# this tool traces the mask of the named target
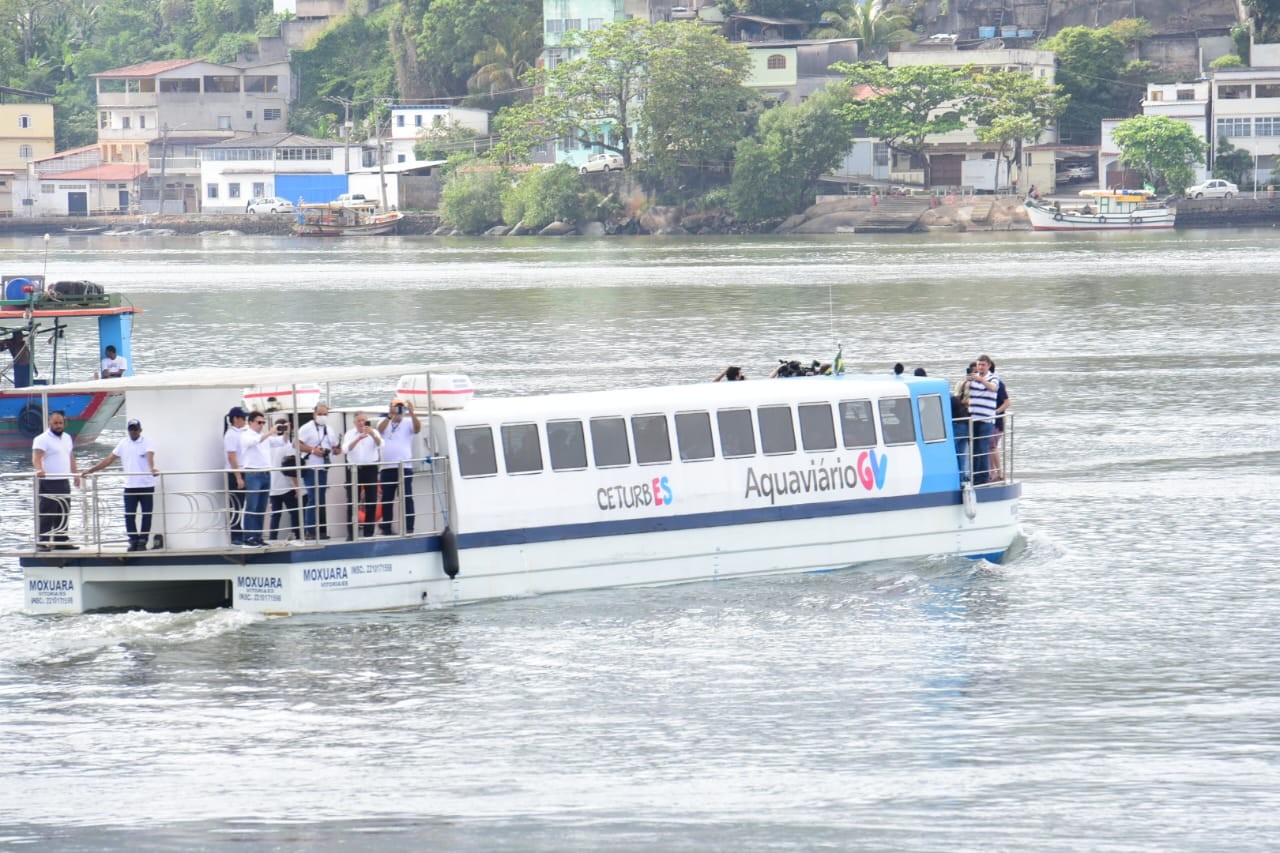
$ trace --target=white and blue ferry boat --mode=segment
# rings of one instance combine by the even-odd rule
[[[675,385],[472,401],[465,379],[408,365],[390,367],[273,371],[188,371],[111,380],[126,396],[128,416],[144,422],[161,470],[153,531],[161,535],[161,547],[130,552],[119,518],[122,480],[98,473],[69,501],[71,550],[37,551],[32,518],[6,520],[7,546],[20,555],[29,613],[75,613],[98,610],[227,607],[268,614],[385,609],[458,604],[573,590],[679,583],[743,576],[830,570],[887,559],[949,554],[999,561],[1018,537],[1019,482],[1014,478],[1012,417],[1007,415],[1001,480],[972,486],[964,479],[967,422],[951,422],[949,387],[943,379],[837,376]],[[396,505],[391,535],[366,536],[350,489],[351,471],[334,456],[325,510],[329,539],[269,542],[260,548],[233,547],[222,448],[222,415],[243,400],[245,386],[320,386],[331,401],[330,429],[345,431],[358,410],[383,418],[391,399],[417,399],[421,425],[412,466],[397,476],[414,481],[415,531],[403,528],[404,506]],[[379,375],[387,380],[377,407],[340,406],[342,388],[367,387]],[[7,486],[35,493],[31,475],[10,475]]]

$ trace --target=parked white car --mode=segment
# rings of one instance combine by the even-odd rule
[[[1089,180],[1095,178],[1095,171],[1093,167],[1085,165],[1078,165],[1066,168],[1062,174],[1061,179],[1066,181]]]
[[[1186,191],[1186,196],[1193,199],[1208,198],[1230,198],[1238,194],[1239,190],[1237,185],[1228,181],[1220,179],[1212,179],[1203,183],[1190,187]]]
[[[263,213],[292,213],[294,209],[294,204],[286,199],[276,197],[252,198],[247,204],[246,213],[252,215]]]
[[[621,155],[611,152],[591,154],[586,162],[579,171],[583,174],[594,172],[621,171],[624,167],[624,161]]]

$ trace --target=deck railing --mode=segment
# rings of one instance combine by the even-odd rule
[[[296,474],[296,518],[290,501],[277,501],[279,512],[273,512],[270,497],[264,517],[261,550],[318,547],[328,541],[359,541],[374,537],[384,538],[382,515],[391,509],[390,535],[397,538],[436,536],[448,521],[447,485],[449,460],[441,455],[411,460],[412,470],[396,467],[395,499],[384,500],[380,462],[371,518],[364,517],[354,466],[335,464],[328,466],[328,483],[318,519],[327,521],[324,529],[303,530],[308,491],[299,468],[269,470]],[[39,494],[40,482],[33,473],[0,474],[0,554],[17,555],[40,553],[99,556],[123,554],[143,534],[139,531],[130,536],[124,519],[124,497],[127,474],[115,467],[82,478],[78,488],[71,481],[68,494]],[[243,522],[243,503],[230,488],[225,470],[161,471],[154,488],[151,527],[141,554],[208,553],[253,553],[231,543],[235,521]],[[414,530],[410,534],[405,523],[405,480],[412,481]],[[44,506],[51,520],[60,522],[42,539],[39,534],[42,498],[55,503]]]
[[[1012,413],[1006,412],[996,417],[996,421],[1003,421],[1003,430],[996,430],[994,422],[985,424],[979,419],[971,417],[954,419],[953,424],[957,457],[962,482],[971,482],[975,488],[1000,485],[1014,480],[1014,417]]]

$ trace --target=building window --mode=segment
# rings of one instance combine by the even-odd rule
[[[256,198],[260,198],[266,196],[265,182],[255,182],[252,184],[253,190],[253,196]]]
[[[241,197],[240,192],[240,183],[228,183],[228,199],[238,199]]]
[[[1155,90],[1150,93],[1149,100],[1154,102],[1157,101],[1163,101],[1163,92],[1159,90]]]
[[[33,150],[31,145],[25,144],[21,144],[18,152],[20,159],[30,159],[33,155]]]
[[[99,129],[108,129],[110,124],[109,113],[104,111],[99,113]]]
[[[603,18],[588,18],[588,31],[596,31],[602,29],[604,23]]]
[[[414,125],[419,128],[423,126],[423,116],[420,114],[415,114],[414,119]]]
[[[1191,101],[1195,99],[1195,94],[1193,89],[1178,89],[1176,95],[1177,100],[1182,101]]]
[[[144,129],[147,127],[145,115],[138,115],[138,126],[140,129]]]
[[[406,155],[402,154],[398,154],[396,163],[406,163]]]
[[[783,70],[787,68],[787,60],[785,56],[780,54],[772,54],[767,59],[767,68],[770,70]]]
[[[129,116],[123,116],[121,119],[121,129],[125,130],[130,129],[131,125],[131,120]]]
[[[218,185],[215,183],[209,183],[207,186],[207,199],[215,200],[219,198]]]
[[[263,121],[280,121],[282,117],[282,110],[279,108],[263,108]]]
[[[396,114],[396,127],[406,127],[405,117],[403,114]]]
[[[239,76],[231,76],[219,75],[217,76],[206,76],[203,78],[204,82],[204,91],[207,93],[237,93],[240,91]]]
[[[200,90],[199,86],[200,82],[199,78],[172,78],[170,79],[162,79],[159,81],[161,93],[198,93]]]
[[[1280,84],[1260,84],[1256,84],[1255,95],[1256,98],[1276,98],[1280,97]]]
[[[32,126],[32,120],[30,115],[20,115],[18,118],[18,127],[21,129],[30,129]]]
[[[1233,118],[1220,118],[1216,122],[1218,136],[1237,137],[1251,137],[1251,120],[1247,117],[1235,117]]]
[[[569,32],[581,30],[581,19],[564,19],[564,31]]]
[[[251,121],[253,118],[253,110],[245,110],[245,119]]]
[[[274,93],[278,92],[278,78],[274,76],[246,75],[243,79],[244,91],[254,93]]]
[[[563,33],[563,20],[559,19],[546,19],[546,33],[556,35]]]
[[[1220,85],[1218,88],[1218,97],[1223,100],[1238,99],[1248,99],[1251,95],[1250,86],[1247,84],[1235,84],[1231,85]]]
[[[1280,117],[1274,116],[1260,117],[1255,119],[1255,132],[1258,137],[1273,137],[1280,136]]]

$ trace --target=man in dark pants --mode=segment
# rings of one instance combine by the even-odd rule
[[[123,498],[126,529],[129,541],[128,551],[145,551],[150,537],[157,470],[154,449],[149,440],[142,436],[142,424],[136,419],[130,419],[127,424],[128,437],[120,442],[108,456],[85,471],[86,477],[106,468],[119,458],[127,475]]]
[[[224,452],[228,464],[227,481],[230,540],[233,545],[241,545],[244,539],[242,529],[242,511],[245,499],[243,473],[240,462],[241,439],[245,433],[248,413],[241,406],[233,406],[225,417],[223,438]]]
[[[49,414],[48,429],[33,440],[33,465],[38,481],[38,550],[75,549],[75,545],[70,544],[67,529],[71,483],[80,484],[80,478],[74,454],[74,441],[65,431],[66,423],[65,413],[58,409]]]

